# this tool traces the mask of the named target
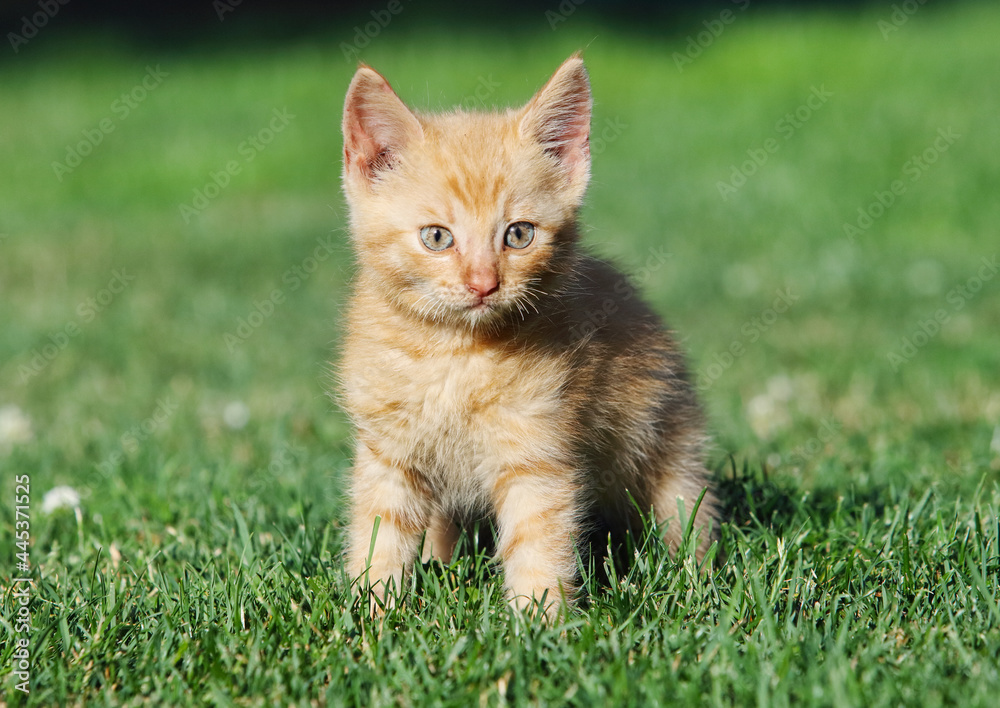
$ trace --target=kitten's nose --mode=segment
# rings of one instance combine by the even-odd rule
[[[498,290],[499,286],[498,278],[496,273],[491,271],[475,271],[469,274],[466,285],[469,290],[482,298]]]

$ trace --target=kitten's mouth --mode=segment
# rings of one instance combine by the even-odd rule
[[[465,306],[464,310],[475,321],[479,321],[490,318],[500,310],[499,303],[491,298],[483,298],[472,302]]]
[[[483,313],[494,309],[498,306],[497,293],[496,291],[482,295],[477,294],[465,305],[465,309],[474,312]]]

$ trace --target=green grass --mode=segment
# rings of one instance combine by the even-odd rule
[[[957,292],[998,252],[1000,116],[1000,11],[986,3],[924,7],[885,40],[876,24],[892,11],[742,14],[682,72],[672,57],[712,14],[671,30],[640,32],[598,23],[583,6],[552,33],[543,15],[512,21],[501,39],[482,29],[439,32],[409,8],[361,53],[416,107],[437,109],[465,101],[485,84],[490,106],[524,102],[566,55],[584,45],[596,95],[594,176],[585,215],[588,243],[634,271],[648,296],[679,332],[701,381],[716,443],[711,456],[729,520],[721,532],[725,561],[699,576],[688,556],[670,559],[652,534],[637,539],[629,567],[584,569],[589,599],[568,622],[547,629],[507,615],[496,569],[482,549],[468,547],[451,565],[420,567],[381,631],[354,608],[339,561],[350,429],[326,393],[351,266],[339,185],[339,110],[353,67],[338,47],[355,33],[348,25],[296,40],[139,50],[109,35],[50,32],[0,61],[0,407],[15,405],[31,420],[33,439],[0,445],[0,704],[583,705],[994,705],[1000,685],[1000,278],[993,275],[968,297]],[[30,475],[33,573],[30,701],[13,687],[14,479]],[[115,129],[61,182],[51,166],[106,117]],[[233,159],[241,167],[225,189],[186,224],[178,209]],[[722,199],[717,184],[771,138],[780,146],[737,192]],[[906,189],[853,243],[843,229],[897,179]],[[170,74],[123,119],[111,106],[156,64]],[[268,125],[275,108],[295,115],[250,162],[239,144]],[[71,485],[82,497],[80,512],[42,513],[43,494],[57,485]],[[906,165],[950,128],[959,135],[915,181]],[[777,122],[807,102],[814,88],[833,94],[789,135]],[[902,363],[890,359],[940,309],[947,321]],[[275,289],[281,300],[244,339],[227,339]],[[250,412],[244,428],[225,424],[236,401]],[[770,320],[777,290],[798,299]],[[119,271],[132,278],[120,293],[102,293]]]

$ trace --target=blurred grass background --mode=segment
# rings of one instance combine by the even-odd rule
[[[931,486],[947,498],[969,498],[1000,481],[1000,278],[994,273],[956,309],[952,288],[968,284],[999,251],[1000,11],[992,2],[929,3],[884,37],[893,9],[884,3],[846,10],[766,8],[742,12],[688,64],[675,59],[723,8],[692,12],[681,22],[640,26],[603,19],[582,6],[552,28],[543,9],[494,28],[460,21],[443,26],[409,4],[357,54],[388,77],[402,98],[418,109],[518,105],[527,100],[567,55],[583,47],[595,94],[593,179],[583,217],[588,245],[640,276],[645,294],[679,333],[702,386],[715,440],[711,463],[762,466],[804,490],[872,492],[891,487],[918,499]],[[339,546],[343,474],[349,464],[349,427],[327,393],[352,266],[339,187],[341,101],[357,61],[343,52],[369,18],[363,15],[284,38],[238,23],[236,13],[215,31],[180,44],[141,41],[110,29],[51,27],[14,54],[4,45],[0,62],[0,406],[31,429],[0,444],[3,479],[30,472],[36,500],[55,485],[70,485],[82,494],[87,531],[78,548],[67,548],[63,527],[37,516],[38,552],[56,564],[78,562],[87,549],[162,535],[209,507],[236,504],[258,530],[277,517],[333,525],[322,551],[328,563]],[[853,242],[843,230],[898,179],[906,191]],[[61,180],[52,165],[108,118],[115,127]],[[780,147],[724,200],[718,186],[769,139]],[[942,308],[949,320],[900,367],[888,359]],[[199,214],[186,218],[181,211],[232,160],[241,168]],[[238,346],[226,340],[276,288],[284,298]],[[276,109],[295,116],[250,161],[240,145],[268,127]],[[150,66],[167,74],[124,118],[114,103],[141,83]],[[933,148],[940,129],[960,135],[913,182],[906,163]],[[88,298],[98,298],[118,271],[135,277],[93,317],[86,315]],[[817,91],[831,95],[789,134],[779,123]],[[753,330],[780,290],[798,298],[771,325]],[[332,250],[307,277],[289,278],[326,242]],[[50,358],[43,353],[71,324],[80,330]],[[735,340],[745,352],[714,371]],[[643,278],[649,255],[670,254]]]
[[[850,457],[852,476],[872,474],[873,449],[893,444],[947,460],[950,472],[928,478],[975,483],[998,455],[988,447],[1000,414],[997,356],[1000,304],[993,279],[957,313],[946,301],[948,290],[970,278],[997,250],[998,90],[996,37],[1000,16],[989,4],[926,7],[885,39],[878,23],[892,15],[884,6],[858,13],[769,11],[741,14],[689,64],[675,59],[704,27],[696,21],[659,33],[596,22],[582,7],[552,29],[544,14],[504,29],[502,38],[461,26],[444,32],[406,9],[357,54],[388,76],[403,98],[420,109],[520,104],[571,51],[584,47],[596,95],[594,177],[583,219],[589,244],[639,275],[652,248],[670,254],[665,264],[643,280],[645,291],[685,340],[693,369],[701,372],[720,457],[732,453],[758,460],[813,438],[820,422],[833,417],[843,426],[837,450]],[[25,409],[60,461],[60,481],[76,481],[117,437],[170,393],[182,403],[175,417],[154,438],[204,429],[227,401],[244,400],[263,431],[288,423],[321,430],[334,448],[348,435],[343,420],[323,395],[351,267],[339,186],[339,108],[355,63],[342,49],[356,38],[358,25],[277,42],[197,42],[182,49],[143,49],[110,33],[61,31],[48,42],[43,35],[0,64],[0,190],[1,400]],[[886,356],[941,306],[951,321],[896,372]],[[287,301],[232,354],[223,337],[276,287]],[[843,230],[896,179],[905,181],[906,192],[852,244]],[[22,368],[65,324],[77,321],[82,332],[25,385]],[[93,321],[83,322],[77,309],[123,267],[135,278]],[[770,138],[781,147],[734,194],[720,195],[718,185]],[[281,277],[330,236],[338,250],[292,293]],[[908,160],[932,147],[940,128],[961,135],[915,183],[902,173]],[[242,168],[201,213],[186,220],[180,210],[234,159]],[[115,126],[70,173],[57,176],[53,166],[106,118]],[[743,329],[786,288],[799,299],[752,343]],[[276,108],[295,117],[249,162],[238,147],[267,126]],[[123,117],[118,99],[140,84],[150,65],[167,76]],[[790,134],[778,122],[804,105],[816,88],[832,95]],[[721,373],[710,368],[735,339],[746,351]],[[761,422],[754,431],[747,405],[760,395]],[[226,441],[212,456],[231,460]]]

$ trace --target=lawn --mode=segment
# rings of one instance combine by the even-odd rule
[[[603,569],[583,564],[587,600],[568,621],[548,628],[509,616],[491,557],[471,540],[452,564],[421,567],[381,629],[354,607],[340,560],[350,426],[328,394],[352,268],[340,188],[340,112],[365,17],[283,39],[220,38],[147,46],[113,33],[53,26],[0,59],[0,698],[9,705],[638,705],[993,706],[1000,691],[1000,203],[1000,43],[1000,7],[987,3],[929,3],[906,15],[880,5],[861,11],[707,11],[675,26],[635,27],[599,19],[584,6],[564,16],[522,15],[502,30],[471,24],[444,31],[409,5],[359,51],[418,109],[523,103],[568,54],[583,46],[595,92],[593,179],[583,217],[588,245],[629,269],[684,342],[711,420],[711,459],[727,517],[714,570],[699,574],[690,556],[669,557],[652,533],[635,539],[631,564]],[[17,546],[17,505],[29,507],[30,545]],[[33,584],[19,583],[18,553],[27,553]],[[17,689],[24,660],[30,695]]]

